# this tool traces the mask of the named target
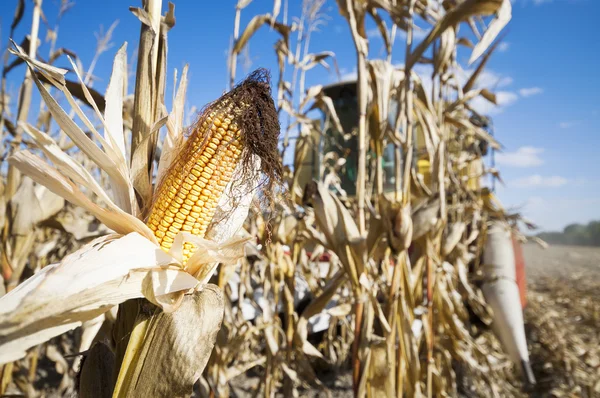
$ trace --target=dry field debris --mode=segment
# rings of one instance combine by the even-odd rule
[[[166,107],[168,31],[176,29],[175,4],[152,0],[130,10],[140,23],[140,43],[119,43],[118,51],[110,51],[114,25],[98,38],[96,55],[89,66],[82,65],[75,52],[60,47],[59,28],[41,25],[44,13],[58,12],[59,20],[74,4],[64,0],[56,11],[50,3],[18,1],[11,30],[23,23],[24,7],[34,7],[28,37],[10,37],[0,88],[0,131],[3,141],[0,207],[2,267],[0,290],[0,395],[109,397],[191,396],[269,395],[331,394],[345,379],[353,396],[517,396],[524,393],[515,368],[490,330],[493,315],[479,287],[484,281],[482,255],[490,224],[509,226],[515,239],[526,240],[517,227],[523,217],[503,209],[481,180],[500,175],[483,160],[488,152],[502,146],[488,131],[491,121],[472,107],[474,99],[497,103],[495,94],[477,81],[501,39],[499,35],[512,16],[510,0],[337,0],[334,8],[346,19],[356,57],[357,80],[345,85],[352,93],[350,105],[334,95],[341,85],[306,87],[307,74],[318,66],[337,71],[335,51],[310,53],[311,37],[328,22],[323,0],[303,0],[300,15],[289,15],[287,0],[274,0],[273,6],[241,27],[241,15],[252,0],[237,1],[229,60],[230,91],[203,109],[192,124],[185,113],[188,66],[174,72],[172,109]],[[546,298],[541,278],[534,287],[527,314],[551,300],[558,308],[543,318],[527,317],[540,384],[556,368],[570,374],[552,382],[554,394],[597,394],[598,349],[588,345],[599,314],[595,303],[584,295]],[[237,65],[247,55],[252,36],[265,25],[273,36],[278,70],[273,70],[273,92],[267,72],[261,69],[240,80]],[[580,314],[585,337],[555,330],[574,301],[595,315]],[[93,72],[99,56],[109,53],[115,57],[106,93],[95,90]],[[371,58],[365,20],[373,18],[386,45],[383,58]],[[20,71],[23,75],[18,97],[7,91],[6,81]],[[392,63],[395,42],[402,46],[404,64]],[[417,18],[428,32],[422,41],[414,40]],[[471,53],[467,64],[459,63],[458,50]],[[135,86],[129,87],[127,75],[135,63]],[[281,163],[293,148],[293,165]],[[41,95],[40,105],[32,103],[34,89]],[[44,28],[50,44],[39,46]],[[428,75],[418,74],[424,64],[432,69]],[[137,47],[137,61],[127,59]],[[348,371],[345,377],[323,378]],[[70,69],[56,67],[58,59]]]
[[[546,252],[534,246],[525,246],[525,252],[528,262],[529,304],[525,312],[535,370],[538,375],[538,386],[531,395],[565,397],[594,397],[599,394],[600,386],[600,250],[596,248],[565,246],[551,246]]]

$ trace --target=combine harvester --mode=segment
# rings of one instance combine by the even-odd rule
[[[511,229],[506,221],[492,221],[488,229],[488,234],[484,252],[484,282],[481,288],[487,301],[494,313],[492,329],[499,339],[510,358],[521,370],[525,381],[534,385],[535,381],[529,361],[522,311],[526,304],[525,297],[526,288],[525,269],[521,246],[511,233]],[[314,148],[313,153],[306,158],[300,177],[302,186],[313,179],[323,179],[322,160],[323,154],[336,148],[343,148],[339,154],[346,159],[345,171],[341,178],[340,186],[348,196],[353,196],[355,192],[356,173],[352,166],[356,163],[357,142],[355,137],[345,140],[338,139],[342,134],[336,131],[327,118],[323,117],[325,136],[315,135],[314,142],[318,143]],[[331,98],[345,133],[357,127],[358,113],[355,80],[333,84],[324,88],[325,94]],[[431,166],[426,158],[419,157],[419,153],[424,152],[425,140],[420,131],[416,131],[415,138],[417,145],[415,157],[418,172],[426,184],[431,177]],[[384,150],[384,169],[393,170],[395,166],[393,151]],[[467,182],[468,188],[474,191],[482,190],[480,178],[468,177]],[[394,180],[384,178],[384,192],[393,194],[395,187]],[[461,174],[471,176],[476,175],[477,163],[466,168]],[[496,202],[491,192],[483,188],[489,202]],[[385,174],[385,176],[394,176],[393,171]],[[482,127],[486,128],[486,121],[482,121]],[[483,155],[487,152],[486,148],[482,148]]]
[[[520,244],[511,233],[511,229],[506,221],[492,221],[488,229],[488,234],[484,252],[483,271],[485,280],[481,288],[487,301],[494,313],[492,329],[499,339],[510,358],[521,370],[525,381],[534,385],[535,379],[530,365],[524,328],[523,313],[526,295],[525,266]],[[339,153],[346,158],[346,172],[342,176],[340,186],[350,196],[354,195],[356,177],[351,166],[357,161],[351,157],[358,152],[356,138],[344,141],[335,138],[342,135],[323,117],[325,137],[314,136],[314,141],[320,144],[315,146],[312,156],[308,156],[301,177],[305,182],[323,177],[322,162],[323,154],[337,147],[346,149],[345,154]],[[358,113],[355,81],[332,84],[324,89],[326,95],[332,99],[343,128],[346,133],[357,127]],[[431,167],[427,159],[419,156],[425,149],[425,139],[418,129],[415,133],[416,149],[415,158],[418,172],[426,184],[431,177]],[[469,175],[467,182],[468,188],[474,191],[482,190],[480,178],[471,176],[479,174],[473,169],[479,167],[475,162],[460,174],[464,176]],[[395,166],[393,151],[384,150],[384,169],[393,170]],[[384,192],[393,193],[395,186],[394,181],[387,178],[384,181]],[[484,188],[490,202],[496,202],[491,192]],[[487,121],[481,121],[481,127],[486,128]],[[487,148],[483,147],[481,153],[486,154]],[[383,175],[394,176],[393,171]]]
[[[483,258],[483,270],[484,280],[481,289],[494,314],[491,328],[502,344],[509,357],[521,370],[526,381],[531,384],[535,383],[529,360],[522,311],[525,305],[525,290],[524,265],[520,243],[512,237],[511,230],[507,222],[497,220],[489,223]],[[304,186],[312,180],[323,180],[324,175],[323,158],[326,153],[335,152],[345,160],[343,171],[339,175],[340,179],[334,188],[338,194],[351,198],[356,194],[357,154],[358,143],[355,136],[348,139],[342,139],[343,134],[335,129],[324,114],[321,121],[324,133],[323,137],[316,132],[312,138],[313,148],[305,158],[299,171],[299,185]],[[358,114],[355,80],[330,85],[324,88],[325,94],[331,98],[345,133],[357,128]],[[478,171],[482,162],[473,162],[464,170],[457,172],[461,177],[466,178],[468,190],[484,192],[483,197],[490,207],[496,207],[492,203],[497,202],[490,190],[481,187]],[[426,158],[418,155],[425,151],[425,139],[417,129],[415,136],[417,146],[415,155],[417,172],[427,185],[431,178],[431,166]],[[395,183],[393,179],[395,164],[393,146],[383,149],[384,172],[384,194],[395,194]],[[326,312],[313,316],[309,321],[309,333],[316,333],[328,329],[330,317]],[[296,281],[297,290],[294,299],[296,307],[308,298],[306,282],[297,276]],[[252,320],[261,312],[248,300],[242,304],[245,319]],[[327,274],[329,265],[325,258],[320,264],[322,274]],[[484,156],[488,150],[484,144],[478,143],[484,146],[481,151]],[[231,280],[232,290],[236,292],[235,281]],[[337,304],[332,300],[327,307],[333,307]],[[260,287],[254,293],[261,295]],[[260,298],[255,297],[258,303]]]

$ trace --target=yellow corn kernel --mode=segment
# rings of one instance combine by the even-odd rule
[[[239,128],[234,119],[241,109],[225,102],[220,108],[210,113],[197,128],[182,150],[182,156],[176,159],[158,189],[155,201],[147,222],[148,227],[153,230],[160,245],[166,252],[170,249],[177,234],[182,231],[190,232],[203,238],[214,215],[215,209],[221,195],[232,177],[232,172],[238,164],[243,145],[239,137]],[[198,247],[189,242],[185,242],[183,251],[184,263]]]

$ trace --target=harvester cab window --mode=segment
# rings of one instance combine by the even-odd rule
[[[354,196],[356,192],[356,187],[358,164],[358,127],[359,113],[355,82],[351,82],[333,86],[325,90],[332,100],[344,132],[338,131],[327,115],[323,115],[324,129],[325,133],[322,138],[321,153],[319,154],[321,158],[330,152],[334,152],[341,158],[346,160],[345,164],[339,172],[342,187],[348,196]],[[393,144],[388,144],[384,149],[382,158],[383,178],[383,187],[385,192],[392,192],[395,188],[395,156]],[[367,153],[367,173],[375,173],[375,152],[370,149]],[[390,115],[389,119],[391,124],[395,122],[397,106],[394,102],[390,108]]]

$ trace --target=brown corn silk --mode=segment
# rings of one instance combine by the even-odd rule
[[[270,201],[274,185],[281,178],[282,168],[277,147],[280,127],[277,113],[271,95],[268,71],[259,68],[233,89],[205,108],[191,130],[188,139],[184,141],[173,163],[159,184],[147,224],[153,230],[160,245],[165,251],[169,251],[178,232],[188,232],[200,237],[204,237],[214,216],[217,205],[238,164],[242,169],[241,178],[252,178],[256,175],[252,169],[254,155],[261,159],[261,171],[266,183],[264,191],[266,200]],[[183,261],[187,261],[196,249],[192,242],[184,242]]]

